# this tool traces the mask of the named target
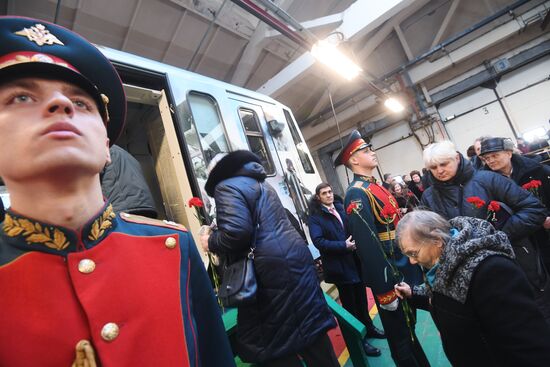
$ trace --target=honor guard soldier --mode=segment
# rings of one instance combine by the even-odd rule
[[[126,104],[122,83],[112,64],[90,43],[78,35],[60,26],[39,20],[19,17],[0,17],[0,173],[11,196],[11,206],[0,229],[0,365],[13,367],[42,366],[48,367],[71,366],[234,366],[233,358],[210,283],[192,238],[183,226],[115,212],[102,195],[99,179],[100,171],[110,159],[109,148],[123,128]]]
[[[397,204],[391,194],[371,176],[378,163],[375,152],[370,149],[371,145],[365,142],[358,131],[354,130],[335,161],[335,166],[342,164],[354,172],[354,178],[346,192],[345,203],[350,232],[355,241],[362,268],[363,279],[373,292],[394,362],[398,367],[429,366],[429,363],[414,333],[414,310],[400,302],[394,289],[394,285],[403,281],[417,285],[423,283],[421,270],[418,266],[410,264],[407,257],[401,253],[395,239],[395,228],[399,220],[399,212]]]

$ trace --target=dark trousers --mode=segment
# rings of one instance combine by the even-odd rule
[[[340,285],[336,284],[342,306],[369,329],[373,327],[373,324],[368,311],[368,303],[366,293],[366,287],[360,283],[350,284]]]
[[[307,367],[341,367],[337,359],[328,335],[325,333],[320,336],[315,342],[296,354],[290,355],[266,362],[260,365],[263,367],[303,367],[300,357],[302,358]]]
[[[381,308],[376,300],[380,318],[386,334],[392,357],[397,367],[429,367],[430,365],[428,360],[414,332],[414,320],[411,320],[411,330],[409,330],[403,310],[401,301],[396,311],[388,311]]]

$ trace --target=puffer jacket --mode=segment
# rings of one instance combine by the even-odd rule
[[[510,178],[520,186],[521,186],[533,180],[539,180],[543,184],[536,191],[536,196],[546,208],[546,215],[550,217],[550,167],[539,163],[534,159],[521,156],[517,154],[513,154],[511,158],[513,170]],[[546,267],[547,271],[550,270],[550,239],[547,230],[541,228],[531,236],[531,241],[536,242],[540,249],[542,259]],[[490,168],[486,167],[487,171]]]
[[[258,287],[256,304],[239,307],[237,326],[237,351],[243,361],[259,363],[303,350],[329,329],[335,327],[335,321],[327,305],[317,279],[312,256],[304,241],[292,226],[274,189],[264,181],[266,174],[256,155],[246,151],[237,151],[228,154],[213,169],[205,186],[207,193],[215,198],[218,230],[213,232],[208,241],[210,251],[235,259],[247,253],[254,233],[254,218],[258,218],[259,224],[257,231],[254,264]]]
[[[310,236],[315,246],[320,252],[322,260],[325,282],[329,283],[345,285],[346,284],[356,284],[361,282],[360,275],[360,267],[359,260],[355,252],[347,249],[346,244],[346,240],[349,236],[345,227],[347,227],[347,216],[344,210],[342,200],[335,197],[334,206],[343,222],[344,227],[335,216],[328,211],[318,200],[314,199],[310,204],[310,214],[308,224]]]
[[[536,160],[515,154],[512,154],[512,166],[513,168],[511,178],[516,183],[521,186],[533,180],[541,180],[542,186],[538,189],[537,196],[546,207],[548,215],[550,214],[550,167],[539,163]]]
[[[448,181],[443,182],[436,179],[429,173],[433,185],[424,192],[421,202],[422,205],[449,219],[459,216],[468,216],[483,219],[487,219],[487,205],[493,200],[503,203],[512,209],[513,213],[503,226],[501,230],[506,233],[512,242],[527,237],[540,229],[546,217],[546,210],[536,197],[520,187],[512,181],[498,174],[488,171],[475,171],[469,162],[460,155],[461,160],[455,177]],[[481,208],[476,208],[466,200],[476,196],[485,201],[486,205]]]

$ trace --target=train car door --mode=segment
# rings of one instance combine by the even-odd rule
[[[295,168],[297,157],[293,148],[293,141],[286,135],[273,133],[268,126],[268,122],[263,107],[259,104],[236,99],[231,99],[235,111],[245,133],[250,150],[257,154],[261,159],[268,175],[267,181],[276,189],[285,208],[295,217],[297,224],[307,239],[308,231],[306,227],[308,212],[308,196],[310,192],[304,185],[299,173]],[[312,248],[312,252],[316,253],[316,249]]]
[[[125,84],[124,86],[128,101],[128,115],[125,129],[117,143],[139,161],[154,198],[159,218],[177,222],[186,226],[194,236],[197,243],[200,224],[195,215],[194,208],[189,208],[187,202],[193,195],[189,177],[177,137],[171,109],[164,90],[156,90]]]

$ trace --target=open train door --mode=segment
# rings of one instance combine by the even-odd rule
[[[189,177],[177,137],[171,110],[165,91],[149,89],[127,84],[124,87],[128,100],[128,117],[125,130],[117,143],[130,153],[139,161],[155,200],[160,219],[172,221],[185,225],[193,236],[197,245],[200,224],[195,214],[195,209],[187,206],[188,201],[193,195]],[[199,252],[206,261],[205,257],[199,247]]]

